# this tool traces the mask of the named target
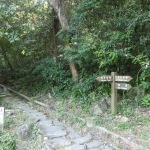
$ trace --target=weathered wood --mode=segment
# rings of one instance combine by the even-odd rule
[[[127,90],[128,90],[133,87],[129,84],[121,83],[116,83],[115,86],[116,89]]]
[[[97,77],[96,80],[100,81],[98,82],[103,82],[112,81],[112,76],[99,76],[101,77]]]
[[[36,100],[34,100],[35,103],[47,108],[50,106],[48,105],[43,103]]]
[[[115,81],[130,82],[129,81],[133,79],[132,77],[128,76],[115,76]]]
[[[6,89],[24,98],[28,100],[28,101],[32,101],[32,98],[29,98],[29,97],[22,94],[18,92],[11,89],[12,88],[8,88]]]
[[[112,114],[116,115],[117,113],[117,91],[115,87],[115,76],[117,76],[117,73],[116,72],[112,72],[111,75],[113,79],[111,83],[111,110]]]

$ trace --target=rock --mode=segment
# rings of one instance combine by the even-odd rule
[[[40,121],[38,124],[39,129],[42,130],[46,129],[52,126],[52,120],[48,120],[44,121]]]
[[[128,122],[130,120],[126,117],[121,117],[120,119],[119,117],[119,122]]]
[[[53,120],[53,124],[57,126],[63,126],[64,124],[58,120],[56,119],[57,120]]]
[[[24,124],[17,129],[17,134],[21,139],[22,140],[27,140],[32,137],[32,132],[30,128],[29,129],[29,125],[25,124]]]
[[[112,148],[104,145],[102,146],[101,147],[100,145],[99,150],[114,150]]]
[[[102,112],[104,112],[108,109],[108,105],[105,98],[104,98],[100,101],[99,106],[101,108]]]
[[[102,98],[101,100],[94,105],[93,110],[93,112],[92,110],[93,114],[98,115],[100,115],[107,111],[108,107],[108,105],[105,99],[106,98]]]
[[[74,132],[70,133],[68,134],[70,135],[68,135],[70,139],[73,139],[71,140],[81,137],[80,135],[75,132],[73,133]]]
[[[127,98],[132,99],[134,100],[136,96],[137,97],[141,99],[144,98],[145,94],[145,89],[142,87],[133,87],[128,91],[127,96]]]
[[[48,126],[42,126],[41,131],[43,135],[51,139],[54,138],[62,137],[66,135],[67,134],[66,131],[65,131],[63,126],[52,126],[46,127]]]
[[[93,110],[93,114],[97,115],[101,115],[103,113],[101,109],[98,104],[96,105],[95,106]]]
[[[58,131],[50,133],[50,132],[46,134],[47,137],[53,139],[51,138],[56,138],[66,136],[67,133],[65,132],[67,131],[61,130],[59,131]]]
[[[94,127],[95,123],[94,125],[94,122],[96,118],[97,117],[88,117],[86,120],[86,126],[89,127]]]
[[[64,137],[60,138],[55,138],[49,141],[50,146],[53,148],[58,149],[70,146],[71,144],[71,142],[69,140]]]
[[[86,148],[86,146],[85,145],[75,144],[73,146],[72,144],[71,150],[85,150]]]
[[[90,136],[81,137],[73,140],[74,143],[78,144],[82,144],[87,143],[91,141],[92,137],[89,135]]]
[[[87,144],[86,145],[86,146],[88,149],[93,148],[97,148],[103,144],[103,142],[99,140],[100,141],[93,141]]]

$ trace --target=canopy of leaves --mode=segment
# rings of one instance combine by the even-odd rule
[[[0,71],[4,78],[6,73],[18,78],[21,83],[25,80],[26,86],[29,85],[32,87],[39,85],[51,84],[49,89],[56,87],[61,90],[71,86],[70,77],[71,79],[69,68],[67,64],[67,60],[71,60],[75,62],[80,74],[80,82],[82,82],[86,90],[82,90],[87,94],[98,89],[106,89],[102,83],[102,87],[94,82],[93,78],[99,75],[109,74],[112,72],[117,72],[121,75],[129,75],[133,77],[132,86],[142,85],[149,93],[150,83],[150,68],[149,64],[150,56],[150,1],[148,0],[77,0],[63,0],[65,14],[68,20],[70,26],[70,30],[66,31],[60,29],[55,23],[59,24],[56,14],[53,12],[51,4],[47,1],[46,3],[38,3],[34,1],[29,2],[25,0],[16,0],[12,1],[0,1],[0,55],[1,67]],[[67,42],[66,41],[70,43],[70,47],[65,48],[63,42]],[[89,81],[92,85],[89,89]],[[57,54],[57,65],[55,60]]]
[[[99,70],[103,72],[109,73],[113,71],[117,71],[118,73],[123,75],[128,74],[133,76],[134,78],[142,72],[140,75],[140,81],[145,80],[149,81],[148,77],[144,79],[142,76],[149,74],[149,69],[150,37],[150,10],[149,6],[150,2],[147,0],[143,1],[139,0],[128,0],[124,1],[112,0],[114,1],[109,0],[105,1],[101,0],[85,0],[79,4],[75,11],[74,17],[72,19],[72,23],[71,28],[75,30],[75,34],[72,38],[72,48],[69,57],[71,56],[73,58],[85,69],[87,63],[88,65],[87,70],[92,70],[91,74]],[[93,66],[95,66],[95,71],[93,72]],[[84,65],[81,64],[84,63]]]

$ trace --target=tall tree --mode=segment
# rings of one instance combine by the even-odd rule
[[[69,25],[66,14],[65,15],[64,6],[65,0],[52,0],[52,6],[54,10],[58,17],[59,21],[61,25],[61,28],[67,32],[70,28]],[[75,82],[78,82],[78,72],[76,67],[72,60],[68,60],[68,62],[70,69],[72,73],[72,77]],[[69,49],[70,46],[68,40],[66,40],[65,43],[65,47]]]

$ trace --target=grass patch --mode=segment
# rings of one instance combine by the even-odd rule
[[[19,149],[26,150],[27,148],[33,150],[38,150],[42,149],[41,138],[41,137],[38,133],[38,129],[36,125],[23,111],[19,109],[15,106],[9,105],[11,104],[6,104],[4,103],[5,110],[11,110],[5,112],[4,126],[4,130],[3,131],[0,135],[0,150],[14,150]],[[27,138],[29,139],[21,139],[17,134],[17,129],[24,124],[28,124],[31,131],[33,135],[34,136]]]

